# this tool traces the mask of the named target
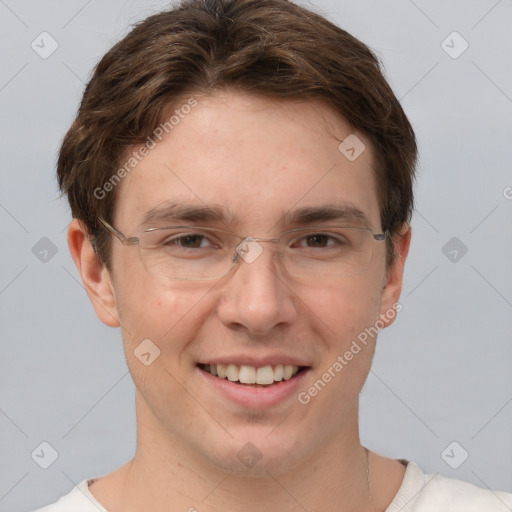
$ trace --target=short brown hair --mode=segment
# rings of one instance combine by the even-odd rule
[[[84,93],[77,116],[64,139],[59,153],[57,173],[61,191],[67,194],[73,217],[82,221],[94,241],[99,256],[108,266],[110,262],[110,238],[98,220],[101,216],[110,223],[114,212],[116,188],[99,198],[98,193],[113,175],[128,147],[144,143],[159,124],[163,112],[180,99],[195,93],[208,93],[227,87],[279,99],[320,100],[343,116],[353,128],[360,130],[370,139],[374,149],[377,190],[382,228],[395,234],[411,218],[417,149],[414,132],[402,108],[383,75],[378,59],[365,44],[321,16],[286,0],[183,0],[179,6],[149,17],[135,26],[131,32],[109,50],[97,65]],[[394,260],[393,241],[387,240],[387,265]]]

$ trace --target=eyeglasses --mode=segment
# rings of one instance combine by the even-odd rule
[[[376,235],[370,228],[362,227],[332,226],[313,226],[285,231],[277,238],[264,238],[242,237],[234,233],[219,229],[195,226],[178,226],[149,228],[136,237],[127,237],[104,220],[100,218],[102,225],[125,246],[137,246],[143,266],[151,274],[168,278],[172,280],[210,280],[222,278],[235,267],[242,259],[249,264],[255,261],[264,250],[260,243],[274,242],[276,249],[273,256],[278,259],[282,267],[288,274],[312,280],[330,278],[349,277],[361,274],[369,267],[372,259],[374,242],[386,240],[390,235],[388,231]]]

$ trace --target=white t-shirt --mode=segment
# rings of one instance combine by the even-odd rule
[[[401,461],[407,465],[402,483],[395,497],[385,512],[512,512],[512,494],[482,489],[469,483],[435,474],[425,474],[415,462]],[[39,509],[33,512],[108,512],[104,507],[100,505],[89,491],[88,486],[94,479],[83,481],[68,494],[59,499],[56,503]]]

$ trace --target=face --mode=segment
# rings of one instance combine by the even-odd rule
[[[240,258],[230,273],[213,281],[176,281],[149,273],[141,262],[137,247],[124,246],[112,237],[112,268],[113,312],[122,327],[127,362],[138,392],[139,427],[184,446],[199,459],[236,473],[247,471],[240,456],[245,454],[263,457],[253,471],[283,471],[330,447],[355,429],[358,398],[371,364],[375,342],[367,329],[386,326],[394,320],[393,305],[399,298],[402,269],[400,260],[386,273],[384,242],[374,241],[371,265],[360,275],[343,278],[328,278],[291,275],[282,267],[273,243],[261,242],[262,253],[252,262]],[[318,219],[314,225],[358,225],[382,233],[370,141],[320,103],[281,102],[225,91],[206,97],[195,96],[197,103],[118,185],[114,227],[127,236],[136,236],[145,228],[184,224],[229,230],[244,236],[272,238],[287,230],[307,226],[294,214],[305,209],[356,208],[367,218]],[[238,384],[206,372],[205,365],[244,365],[249,376],[257,368],[280,365],[300,368],[294,377],[262,386]],[[156,218],[143,225],[147,213],[171,204],[216,209],[216,218]],[[367,149],[351,162],[337,146],[351,134],[355,134]],[[142,346],[149,354],[144,365],[136,355]],[[259,373],[268,378],[267,369]]]

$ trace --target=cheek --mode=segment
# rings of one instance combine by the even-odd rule
[[[318,369],[305,388],[306,398],[315,399],[322,410],[338,411],[333,418],[334,422],[339,421],[345,410],[341,405],[351,403],[358,395],[368,375],[374,354],[376,337],[374,327],[379,318],[380,304],[380,295],[374,279],[369,275],[354,277],[350,281],[340,282],[323,289],[314,302],[314,310],[320,319],[319,325],[322,325],[322,335],[326,350]]]
[[[318,291],[312,294],[306,303],[317,318],[319,324],[324,326],[323,330],[326,334],[326,338],[330,340],[331,349],[342,350],[346,346],[369,326],[373,325],[379,317],[380,305],[380,289],[375,278],[369,274],[338,280],[324,286]]]
[[[124,280],[115,286],[116,300],[123,333],[123,337],[127,359],[133,356],[133,352],[143,340],[149,339],[158,347],[162,356],[173,355],[169,359],[172,364],[187,343],[194,335],[202,320],[198,315],[205,314],[200,306],[204,290],[196,289],[188,283],[171,282],[150,275],[142,268],[138,268],[134,265],[128,265],[123,271]]]

